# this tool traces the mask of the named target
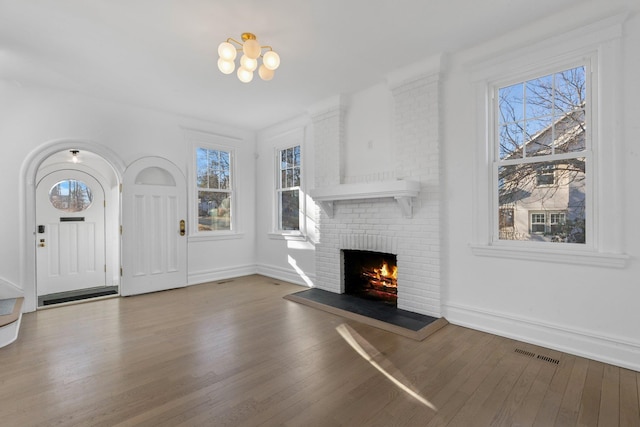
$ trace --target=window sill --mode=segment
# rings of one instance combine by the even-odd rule
[[[502,246],[482,245],[472,244],[470,246],[474,255],[479,256],[518,259],[532,261],[550,262],[614,268],[625,268],[628,260],[630,256],[624,254],[602,253],[572,250],[556,250],[529,248],[516,248],[512,246]]]
[[[271,239],[276,240],[299,241],[306,241],[306,237],[304,234],[300,233],[286,233],[270,232],[272,233],[268,233],[268,238]]]
[[[241,239],[244,237],[244,233],[226,232],[215,232],[210,234],[204,234],[200,233],[196,235],[190,235],[188,238],[188,242],[201,242],[222,240]]]

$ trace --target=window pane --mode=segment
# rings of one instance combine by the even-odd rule
[[[526,104],[525,102],[526,118],[529,119],[544,117],[551,117],[553,114],[553,75],[549,75],[526,82]]]
[[[286,182],[285,187],[288,188],[293,187],[293,171],[292,169],[288,169],[286,172]]]
[[[499,155],[501,160],[522,158],[522,147],[524,139],[523,132],[523,123],[511,123],[500,127],[499,146]]]
[[[294,152],[294,162],[295,166],[299,167],[300,165],[300,146],[297,146],[293,148]]]
[[[296,187],[300,186],[300,169],[301,168],[297,167],[293,170],[292,182],[292,186],[294,187]]]
[[[280,153],[280,169],[283,170],[287,168],[287,160],[286,162],[287,157],[286,150],[282,150]]]
[[[230,193],[225,192],[205,191],[198,191],[198,231],[231,230],[231,202]]]
[[[280,221],[279,228],[282,230],[299,230],[300,217],[299,210],[299,190],[280,191],[279,203]]]
[[[526,139],[528,142],[526,145],[526,155],[527,157],[553,154],[551,146],[552,146],[553,135],[552,130],[552,117],[527,120],[526,126]]]
[[[578,109],[567,114],[556,122],[554,126],[555,138],[554,144],[556,153],[577,152],[586,150],[585,141],[586,132],[585,115],[585,111],[582,109]]]
[[[568,70],[555,74],[555,101],[556,115],[561,116],[565,113],[584,108],[586,97],[586,90],[585,67],[578,67],[573,69]]]
[[[208,150],[202,148],[198,148],[196,154],[197,182],[197,186],[201,188],[208,188],[208,176],[209,172],[208,157]]]
[[[216,172],[216,174],[219,186],[216,188],[223,189],[229,189],[230,185],[230,181],[229,172],[228,170],[221,170]]]
[[[70,179],[59,182],[52,187],[49,192],[49,199],[51,204],[57,209],[66,212],[80,212],[89,208],[93,200],[91,189],[82,181]]]
[[[517,240],[580,243],[586,242],[585,217],[586,200],[585,189],[586,182],[585,175],[586,163],[584,157],[550,162],[525,163],[498,168],[499,216],[506,209],[513,209],[513,232],[509,234],[499,232],[499,238],[505,240]],[[557,214],[551,222],[551,213]],[[550,223],[545,223],[548,218]],[[551,227],[552,221],[555,226]]]
[[[524,119],[523,108],[523,97],[524,85],[521,83],[515,85],[499,89],[499,113],[498,115],[500,124],[522,121]]]

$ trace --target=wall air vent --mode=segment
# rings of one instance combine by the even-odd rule
[[[547,362],[552,363],[558,365],[560,361],[557,359],[552,358],[547,356],[539,355],[538,354],[537,359]]]
[[[522,349],[516,348],[514,351],[519,354],[529,357],[535,357],[535,353],[530,352]]]
[[[534,353],[523,349],[517,348],[513,352],[532,358],[536,357],[535,358],[539,360],[557,365],[561,362],[557,359],[552,358],[548,356],[541,355],[537,355]]]

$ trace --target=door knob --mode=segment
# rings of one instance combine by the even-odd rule
[[[185,235],[186,229],[186,225],[185,220],[181,220],[180,223],[180,235],[183,236]]]
[[[39,247],[45,247],[45,241],[44,239],[40,239]]]

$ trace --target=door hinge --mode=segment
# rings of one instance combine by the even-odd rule
[[[123,274],[123,269],[121,266],[120,271],[120,275],[122,278]]]
[[[106,199],[103,203],[104,207],[106,207],[107,206]]]
[[[124,226],[120,225],[120,233],[122,236],[123,232],[123,227]]]
[[[106,265],[105,263],[104,268],[104,269],[105,274],[107,270]]]
[[[121,194],[123,190],[123,185],[121,182],[119,185],[119,190]]]

